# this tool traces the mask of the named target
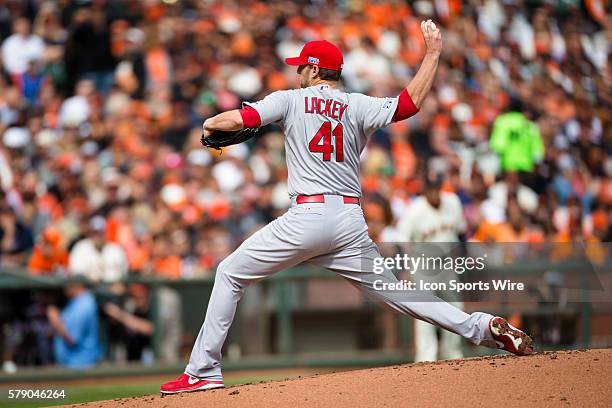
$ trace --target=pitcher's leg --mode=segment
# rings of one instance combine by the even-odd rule
[[[231,261],[231,256],[218,265],[215,281],[207,309],[205,320],[195,341],[185,372],[195,377],[217,380],[222,380],[220,363],[221,359],[221,350],[232,322],[234,318],[238,302],[242,296],[247,282],[242,282],[231,275],[228,271],[227,263]],[[231,255],[234,256],[241,256],[239,252]]]
[[[495,348],[497,347],[489,328],[489,323],[493,316],[487,313],[477,312],[469,314],[431,294],[425,293],[412,293],[408,291],[382,291],[374,287],[373,281],[376,277],[369,276],[360,278],[351,272],[342,272],[341,275],[351,280],[359,279],[355,282],[372,297],[382,301],[395,310],[432,324],[459,335],[475,344]],[[391,272],[386,272],[382,280],[389,283],[394,283],[398,281]]]
[[[338,249],[336,252],[315,258],[310,261],[336,272],[362,289],[371,297],[385,303],[390,307],[402,313],[435,325],[459,335],[475,344],[496,348],[496,344],[489,329],[489,323],[493,316],[487,313],[476,312],[468,314],[437,297],[426,292],[417,292],[405,290],[380,290],[384,285],[395,284],[399,281],[391,272],[385,269],[381,274],[373,273],[374,259],[380,256],[378,249],[371,241],[369,245],[359,248],[354,247]]]
[[[216,380],[221,378],[221,350],[233,321],[238,303],[248,285],[279,271],[295,265],[319,253],[322,245],[329,245],[325,242],[324,223],[318,221],[323,215],[314,208],[309,212],[292,210],[255,233],[218,266],[214,285],[207,309],[205,320],[195,342],[185,373],[195,377]]]

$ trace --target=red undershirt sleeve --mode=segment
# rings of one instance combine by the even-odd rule
[[[261,118],[257,110],[250,106],[246,106],[238,111],[241,115],[243,122],[243,128],[258,128],[261,124]]]
[[[408,118],[416,114],[419,110],[414,103],[412,99],[404,87],[398,98],[398,104],[396,110],[392,119],[392,122],[397,122]]]

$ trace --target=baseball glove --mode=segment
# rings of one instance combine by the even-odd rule
[[[257,135],[259,129],[253,128],[246,128],[238,131],[225,131],[215,130],[209,137],[202,136],[200,141],[203,146],[219,150],[223,147],[241,143]]]

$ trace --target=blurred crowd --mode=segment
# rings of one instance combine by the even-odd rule
[[[385,1],[288,1],[142,0],[7,0],[0,2],[0,267],[24,267],[34,275],[58,275],[68,278],[63,301],[40,291],[31,299],[0,298],[0,318],[12,322],[4,326],[3,370],[13,372],[15,364],[59,364],[80,368],[91,366],[104,356],[115,361],[152,361],[153,332],[163,333],[161,359],[176,361],[181,343],[180,303],[175,291],[157,290],[159,312],[153,312],[153,290],[140,284],[125,285],[118,283],[131,274],[175,279],[211,276],[217,264],[248,235],[286,210],[288,203],[282,133],[275,126],[264,127],[259,138],[218,152],[206,150],[199,145],[202,120],[220,111],[240,107],[242,101],[260,99],[272,91],[298,86],[295,70],[282,64],[284,57],[297,55],[305,41],[324,38],[338,44],[346,56],[341,85],[350,91],[393,97],[411,80],[425,51],[418,25],[423,18],[432,18],[442,27],[445,45],[434,87],[418,116],[376,132],[363,155],[363,205],[372,238],[377,241],[427,240],[437,231],[425,231],[421,237],[409,237],[400,226],[408,208],[423,191],[431,204],[441,189],[459,197],[461,239],[488,242],[604,242],[612,240],[612,143],[610,46],[612,39],[610,1],[499,1],[495,0]],[[104,282],[93,293],[87,286],[90,281]]]
[[[465,239],[502,242],[525,241],[610,241],[612,214],[612,73],[609,62],[612,27],[609,4],[604,1],[383,1],[159,1],[113,0],[7,1],[0,2],[1,67],[0,88],[0,263],[3,267],[26,266],[32,274],[83,275],[95,281],[115,282],[133,273],[174,279],[210,276],[219,262],[248,235],[286,210],[288,204],[282,134],[276,126],[267,126],[257,139],[216,152],[199,146],[202,120],[220,111],[239,107],[242,101],[260,99],[268,93],[298,85],[296,71],[282,63],[284,57],[296,55],[307,40],[325,38],[341,46],[345,57],[342,87],[376,96],[396,96],[414,75],[425,50],[418,25],[423,18],[433,18],[443,29],[444,49],[434,87],[418,116],[376,132],[363,155],[364,211],[374,240],[406,240],[395,226],[402,213],[431,177],[443,178],[442,189],[458,194],[466,222]]]

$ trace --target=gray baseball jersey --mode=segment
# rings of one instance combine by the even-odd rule
[[[205,320],[195,342],[185,373],[194,377],[221,380],[221,350],[236,311],[237,305],[248,285],[282,270],[303,262],[308,262],[335,272],[366,292],[396,310],[454,332],[475,343],[495,347],[488,325],[492,315],[476,312],[468,314],[432,295],[403,293],[389,293],[377,291],[374,282],[379,279],[391,283],[397,283],[397,279],[389,270],[380,275],[374,273],[372,266],[375,258],[380,257],[380,252],[368,235],[368,230],[360,205],[345,203],[342,196],[360,197],[359,159],[368,137],[375,129],[386,126],[391,122],[398,103],[398,98],[374,98],[359,94],[350,94],[322,85],[301,89],[276,92],[258,102],[249,104],[259,113],[263,125],[277,121],[283,128],[286,138],[286,156],[289,175],[289,192],[292,198],[292,206],[287,212],[252,235],[218,266]],[[324,203],[297,204],[296,195],[325,194]]]
[[[376,130],[390,124],[397,106],[398,98],[376,98],[357,93],[347,93],[324,84],[306,88],[274,92],[257,103],[247,103],[259,113],[263,126],[276,121],[281,126],[285,135],[286,158],[288,170],[288,190],[291,197],[298,195],[333,194],[360,197],[361,193],[359,168],[360,164],[360,155],[364,148],[370,135]]]

